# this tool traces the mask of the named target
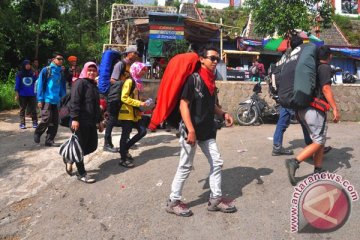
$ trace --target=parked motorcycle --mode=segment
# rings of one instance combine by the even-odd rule
[[[345,83],[349,83],[351,84],[356,82],[357,78],[348,71],[343,71],[341,68],[331,65],[332,75],[332,82],[335,84],[337,84],[336,73],[341,72],[342,72],[342,82]]]
[[[275,104],[271,106],[263,99],[257,95],[262,92],[262,90],[260,82],[254,86],[253,91],[254,92],[250,98],[240,103],[236,113],[237,120],[240,125],[247,126],[252,125],[258,122],[263,123],[266,118],[273,121],[277,121],[280,111],[280,105],[278,101],[278,95],[271,95],[273,100],[275,100]],[[293,116],[290,123],[297,123],[295,116]]]
[[[279,104],[275,104],[274,106],[270,106],[262,99],[257,95],[262,92],[262,90],[260,82],[255,85],[253,89],[253,93],[250,99],[244,101],[240,103],[236,113],[236,116],[239,124],[242,125],[246,126],[251,125],[258,121],[258,119],[261,119],[261,122],[263,117],[266,117],[278,115],[279,110],[277,109],[280,107]]]

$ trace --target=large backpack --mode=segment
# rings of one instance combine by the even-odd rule
[[[193,73],[199,65],[199,56],[195,53],[183,53],[175,56],[170,60],[165,70],[162,80],[161,80],[156,100],[156,104],[152,114],[151,121],[148,127],[154,131],[158,125],[166,120],[168,121],[169,115],[176,115],[173,111],[175,108],[179,108],[179,103],[180,99],[181,91],[185,82],[189,75]],[[175,116],[176,119],[178,119],[179,115]],[[172,122],[177,122],[177,120]]]
[[[174,108],[170,114],[166,119],[166,122],[173,127],[178,128],[182,118],[181,115],[179,107],[180,103],[180,95],[177,100],[176,98],[177,103],[175,108]],[[194,76],[194,91],[200,93],[204,84],[200,77],[200,75],[196,72],[195,71],[192,75]]]
[[[307,43],[299,46],[292,50],[281,67],[279,86],[278,93],[279,97],[279,101],[282,107],[293,109],[302,109],[308,107],[312,101],[314,96],[314,92],[316,85],[316,69],[317,71],[316,56],[317,50],[315,45],[311,43]]]
[[[110,87],[110,80],[111,76],[114,66],[121,58],[121,53],[117,51],[113,50],[107,50],[103,53],[99,68],[99,72],[98,87],[100,93],[103,94],[107,94]]]

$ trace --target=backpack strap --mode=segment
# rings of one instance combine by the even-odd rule
[[[203,83],[201,79],[199,74],[196,72],[194,72],[193,75],[195,77],[194,79],[194,83],[195,89],[194,87],[195,92],[197,92],[202,98],[203,96],[203,94],[201,92]]]

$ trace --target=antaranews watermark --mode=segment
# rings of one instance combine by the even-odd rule
[[[309,176],[297,185],[294,189],[291,201],[290,222],[291,232],[325,232],[334,231],[344,225],[349,217],[351,210],[351,202],[359,200],[359,195],[352,184],[341,176],[337,174],[328,172],[324,172]]]

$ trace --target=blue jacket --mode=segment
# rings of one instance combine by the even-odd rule
[[[51,62],[50,67],[51,73],[49,77],[46,75],[48,75],[47,71],[47,67],[43,68],[40,73],[37,82],[37,101],[39,102],[43,102],[53,104],[59,104],[62,97],[66,95],[66,83],[62,76],[61,70],[62,68]]]
[[[19,71],[16,76],[15,91],[17,91],[20,97],[21,96],[27,97],[29,96],[33,97],[36,96],[35,89],[35,84],[36,78],[33,73],[32,71],[25,72],[23,71]]]

